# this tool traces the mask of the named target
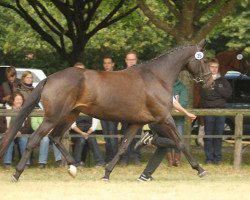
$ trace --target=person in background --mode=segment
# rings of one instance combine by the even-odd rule
[[[24,123],[23,125],[17,133],[15,140],[17,140],[18,145],[19,143],[19,148],[21,155],[24,153],[28,140],[28,138],[27,134],[31,134],[32,132],[31,123],[30,118],[27,118]],[[12,109],[17,111],[20,110],[24,102],[24,98],[22,94],[19,92],[14,92],[10,99],[9,98],[9,102],[11,102],[11,107],[9,106],[7,106],[8,109]],[[8,147],[4,157],[4,166],[8,168],[9,167],[11,166],[13,158],[12,159],[13,154],[14,144],[14,140],[13,140]],[[10,124],[12,124],[15,119],[15,117],[6,117],[7,123],[7,128],[9,128]],[[30,160],[28,160],[26,166],[30,165]]]
[[[99,147],[97,141],[95,137],[89,137],[89,135],[93,133],[96,129],[99,122],[99,120],[88,116],[79,116],[77,120],[71,126],[71,134],[76,133],[81,135],[81,137],[72,137],[72,142],[74,143],[73,152],[73,156],[76,162],[77,167],[78,166],[83,166],[85,161],[86,160],[82,160],[82,154],[86,153],[87,152],[83,152],[83,150],[87,144],[87,141],[89,146],[93,153],[96,167],[100,167],[105,165],[104,159],[103,158]]]
[[[118,148],[118,138],[111,137],[114,135],[117,135],[117,130],[118,122],[109,121],[103,120],[101,120],[102,131],[104,135],[108,135],[108,137],[104,137],[105,141],[106,157],[105,161],[108,163],[113,159],[117,152]],[[113,71],[114,66],[115,64],[112,57],[110,56],[105,56],[103,59],[103,66],[104,70],[108,72]]]
[[[174,84],[173,87],[173,96],[175,100],[176,101],[183,107],[185,108],[188,104],[188,93],[186,88],[184,84],[178,79],[177,79]],[[181,153],[179,149],[177,148],[168,148],[167,155],[168,164],[171,168],[171,166],[176,166],[177,168],[180,164],[181,158]],[[176,125],[177,130],[180,135],[183,135],[184,129],[184,117],[180,116],[173,117],[174,120]]]
[[[120,165],[128,165],[129,160],[130,158],[133,159],[133,160],[136,165],[140,165],[141,163],[141,156],[140,149],[134,149],[135,145],[139,139],[138,138],[134,138],[131,143],[128,147],[127,151],[122,155],[120,163],[122,164]],[[126,68],[128,69],[131,68],[136,65],[138,60],[137,58],[137,54],[135,51],[131,51],[126,54],[125,59]],[[128,123],[124,122],[121,122],[122,125],[121,132],[123,136],[125,134],[128,127]],[[142,131],[142,127],[137,133],[136,135],[141,135]]]
[[[4,107],[3,106],[5,103],[4,99],[3,101],[4,94],[4,90],[2,84],[0,84],[0,107]]]
[[[48,158],[49,149],[49,145],[50,141],[48,135],[44,137],[43,137],[41,141],[40,140],[39,150],[38,167],[41,169],[45,168],[47,164]],[[43,120],[43,117],[31,117],[31,125],[33,130],[35,131],[39,127]],[[61,153],[55,145],[56,144],[52,144],[53,148],[53,149],[55,160],[59,167],[60,165],[61,167]]]
[[[215,108],[219,109],[221,108],[225,108],[226,99],[230,97],[232,93],[232,89],[230,84],[227,80],[220,76],[219,69],[219,64],[218,60],[214,58],[208,61],[208,65],[212,74],[215,84],[213,88],[202,88],[200,93],[201,97],[201,104],[203,108]],[[204,137],[205,164],[220,164],[222,160],[221,147],[222,149],[222,138],[208,138]],[[205,136],[218,135],[222,135],[224,130],[225,118],[224,116],[204,116],[204,124]]]
[[[17,87],[20,83],[20,79],[17,78],[16,70],[15,67],[11,66],[7,68],[6,67],[5,74],[7,81],[3,82],[2,86],[4,95],[3,93],[2,101],[4,104],[9,102],[10,99],[12,95],[16,90],[17,92]]]
[[[23,94],[24,100],[26,100],[34,88],[32,84],[33,84],[33,77],[32,72],[28,71],[24,71],[22,74],[21,81],[17,88],[17,92],[18,91]]]
[[[85,69],[85,65],[82,63],[79,62],[75,63],[73,67],[82,68],[80,69]]]
[[[0,116],[0,134],[4,133],[5,132],[7,127],[6,126],[6,117],[2,116]],[[4,92],[3,87],[1,82],[0,85],[0,109],[5,109],[5,101],[3,100],[4,94]]]

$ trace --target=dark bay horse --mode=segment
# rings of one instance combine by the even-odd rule
[[[216,54],[216,58],[217,58],[220,64],[219,73],[223,76],[229,71],[237,71],[247,75],[250,76],[250,63],[248,63],[247,59],[245,59],[242,53],[242,50],[232,49],[230,49]]]
[[[50,139],[55,143],[64,156],[70,167],[74,166],[75,161],[62,144],[61,140],[64,133],[76,119],[80,112],[96,118],[114,121],[124,121],[129,123],[128,129],[116,156],[105,168],[104,180],[109,180],[109,176],[120,157],[125,151],[135,135],[138,129],[145,124],[156,124],[166,131],[166,136],[170,135],[177,145],[183,152],[193,169],[197,170],[200,177],[206,175],[206,171],[195,161],[185,147],[178,134],[171,114],[172,106],[172,87],[179,73],[182,69],[186,69],[197,79],[204,82],[204,87],[209,87],[213,82],[210,71],[204,62],[204,58],[195,56],[197,51],[201,53],[205,44],[204,40],[196,45],[190,45],[179,47],[146,63],[137,65],[130,69],[113,72],[104,72],[77,68],[73,67],[54,73],[45,80],[41,81],[31,94],[18,114],[16,120],[3,137],[0,144],[0,157],[2,157],[8,145],[15,136],[22,123],[40,100],[42,101],[44,108],[44,120],[40,126],[30,137],[25,151],[20,161],[16,167],[16,171],[12,178],[14,182],[18,180],[25,167],[26,162],[34,148],[38,145],[43,136],[49,134]]]

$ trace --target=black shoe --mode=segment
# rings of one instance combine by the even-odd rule
[[[146,176],[145,174],[141,174],[139,178],[137,180],[141,182],[143,182],[152,181],[153,179],[153,177],[151,176]]]
[[[213,164],[213,162],[209,160],[205,161],[206,166],[207,165],[209,165]]]
[[[127,166],[128,164],[128,162],[123,160],[120,162],[121,167],[122,166]]]
[[[6,169],[10,169],[11,168],[11,164],[4,164],[4,168]]]
[[[97,168],[104,167],[106,165],[103,163],[98,163],[94,166]]]
[[[142,148],[144,146],[150,143],[153,138],[152,134],[151,136],[149,132],[145,132],[145,134],[142,134],[141,139],[135,144],[134,149],[134,150],[138,150]]]
[[[62,160],[57,160],[56,163],[57,167],[63,167],[63,165]]]
[[[26,164],[24,169],[27,169],[31,166],[29,164]]]
[[[39,168],[40,169],[44,169],[46,166],[47,165],[43,163],[39,163],[38,169]]]
[[[140,166],[141,165],[141,161],[139,160],[135,160],[134,163],[135,165]]]
[[[217,165],[221,165],[223,163],[220,161],[214,161],[213,164]]]

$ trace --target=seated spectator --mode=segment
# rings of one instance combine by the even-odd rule
[[[39,157],[38,161],[39,165],[38,167],[41,169],[45,168],[47,164],[49,149],[49,145],[50,141],[48,136],[44,136],[40,142],[39,151]],[[33,130],[35,131],[39,127],[43,120],[43,117],[32,117],[31,120],[31,125]],[[55,145],[56,144],[53,144],[53,148],[55,160],[60,167],[61,164],[61,153]]]
[[[7,129],[6,124],[6,118],[4,116],[0,116],[0,134],[4,133],[6,130]],[[5,102],[3,100],[4,93],[2,85],[0,83],[0,109],[5,109],[5,105],[4,107]]]
[[[4,94],[2,100],[5,103],[9,101],[11,96],[12,96],[13,92],[15,92],[17,89],[18,84],[19,86],[20,81],[21,80],[16,77],[16,71],[15,67],[11,66],[7,68],[6,69],[5,74],[7,81],[3,82],[3,84],[2,85]]]
[[[20,84],[18,85],[17,90],[18,91],[23,95],[25,101],[27,99],[29,95],[32,91],[34,88],[32,84],[33,84],[33,77],[32,72],[28,71],[24,71],[22,75]]]
[[[30,118],[27,118],[24,123],[23,125],[17,133],[15,140],[19,144],[19,148],[21,155],[24,153],[28,140],[28,136],[25,134],[31,134],[32,132],[30,120]],[[23,104],[24,100],[23,95],[19,92],[15,92],[11,98],[10,99],[10,103],[12,100],[11,107],[9,105],[7,108],[15,110],[20,110]],[[4,163],[5,167],[10,167],[12,163],[13,158],[12,158],[14,146],[14,140],[13,140],[8,147],[4,157]],[[7,128],[9,128],[10,124],[12,124],[15,119],[15,117],[6,117],[7,123]],[[30,165],[30,160],[27,161],[27,166]]]
[[[73,156],[76,162],[76,165],[83,165],[84,160],[83,162],[82,158],[82,154],[87,152],[83,152],[84,147],[88,144],[85,144],[88,142],[90,148],[93,153],[96,167],[100,166],[104,166],[104,160],[95,137],[89,137],[89,135],[93,133],[96,129],[99,122],[99,120],[88,116],[79,116],[77,120],[71,126],[71,133],[77,133],[81,135],[83,137],[73,137],[72,140],[74,144],[73,152]]]

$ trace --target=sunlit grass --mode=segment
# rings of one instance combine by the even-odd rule
[[[104,168],[87,167],[79,168],[77,177],[74,179],[68,175],[66,168],[56,168],[50,164],[48,168],[44,169],[39,169],[36,167],[32,167],[24,171],[18,183],[13,183],[9,180],[15,169],[6,170],[0,166],[0,200],[10,200],[14,199],[23,200],[30,200],[41,199],[52,200],[57,199],[62,200],[77,199],[117,200],[129,200],[133,199],[140,200],[163,200],[161,199],[174,200],[190,199],[195,200],[210,200],[214,199],[219,200],[234,200],[238,199],[245,200],[249,199],[250,172],[249,151],[246,151],[243,155],[243,164],[241,170],[235,171],[232,166],[233,158],[232,148],[229,147],[224,149],[224,161],[222,165],[204,165],[203,159],[203,152],[199,148],[193,147],[192,151],[195,157],[209,173],[207,177],[202,179],[197,176],[197,172],[191,168],[184,158],[181,167],[176,168],[168,168],[165,159],[154,174],[155,181],[143,183],[136,180],[145,167],[147,158],[151,154],[150,149],[146,149],[144,153],[142,166],[137,166],[131,165],[124,167],[117,165],[111,175],[110,182],[104,182],[100,179],[104,174]]]

